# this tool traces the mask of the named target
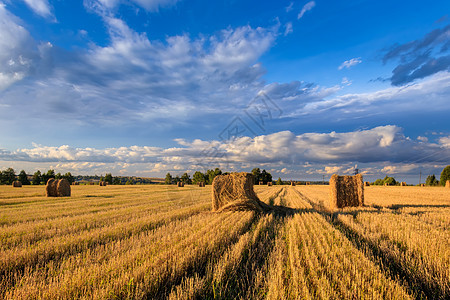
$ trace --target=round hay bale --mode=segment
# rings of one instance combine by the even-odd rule
[[[46,196],[49,197],[57,197],[57,181],[53,178],[51,178],[47,181],[46,186]]]
[[[274,184],[271,182],[269,182],[268,181],[267,186],[272,186]]]
[[[297,184],[293,181],[291,181],[291,186],[295,186]]]
[[[450,180],[447,180],[446,183],[445,187],[448,188],[450,188]]]
[[[330,208],[340,208],[349,207],[364,206],[364,189],[363,178],[361,174],[356,175],[352,176],[340,176],[335,174],[330,177]]]
[[[366,181],[365,183],[364,181],[364,186],[370,186],[370,182]]]
[[[61,179],[57,181],[56,188],[56,192],[58,197],[67,197],[71,196],[71,189],[69,181],[66,179]]]
[[[22,187],[22,183],[19,181],[15,181],[12,183],[12,187]]]
[[[267,205],[259,200],[253,189],[254,178],[252,174],[243,172],[241,173],[232,173],[228,175],[220,175],[215,177],[212,184],[212,201],[213,211],[235,211],[252,210],[260,212],[271,210]]]
[[[401,181],[400,186],[407,186],[406,182],[402,182]]]

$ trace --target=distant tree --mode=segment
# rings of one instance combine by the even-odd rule
[[[193,183],[196,184],[200,182],[206,182],[206,178],[205,174],[201,173],[203,172],[197,171],[196,171],[193,176]]]
[[[14,169],[10,168],[9,168],[4,171],[2,171],[2,182],[3,184],[7,184],[9,185],[13,183],[16,179],[16,177]]]
[[[42,175],[42,179],[45,185],[50,178],[55,178],[55,171],[51,169],[47,171],[48,172]]]
[[[171,174],[169,173],[167,173],[165,179],[165,184],[172,184],[173,179]]]
[[[279,177],[277,181],[276,180],[276,185],[282,185],[282,181],[280,177]]]
[[[55,175],[55,179],[58,180],[63,178],[62,174],[59,172]]]
[[[35,185],[40,185],[40,184],[42,180],[42,176],[40,171],[39,170],[37,171],[33,174],[32,180],[32,184]]]
[[[396,180],[392,177],[390,177],[386,176],[383,181],[383,183],[389,185],[389,186],[393,185],[396,185],[397,184]]]
[[[428,175],[426,179],[426,185],[429,186],[433,186],[438,185],[438,180],[437,182],[436,178],[434,174],[432,175]]]
[[[114,185],[120,185],[121,183],[121,181],[119,177],[114,177],[113,182]]]
[[[21,170],[18,176],[18,180],[23,184],[21,185],[30,185],[30,182],[26,173],[24,170]]]
[[[186,184],[191,184],[191,180],[189,175],[188,173],[184,173],[181,177],[181,181]]]
[[[212,184],[213,181],[216,176],[221,175],[222,175],[222,171],[219,168],[215,168],[215,170],[208,170],[206,174],[207,180],[207,184]]]
[[[66,173],[61,177],[69,181],[70,185],[71,184],[75,181],[75,179],[70,172],[68,172]]]
[[[254,168],[251,172],[254,177],[254,184],[258,184],[260,180],[261,177],[261,173],[260,168]]]
[[[109,183],[110,184],[114,183],[113,182],[113,177],[111,173],[106,173],[104,180],[105,181]]]
[[[445,167],[441,173],[440,178],[440,184],[443,186],[445,186],[447,180],[450,180],[450,165],[449,165]]]
[[[125,184],[128,185],[133,185],[133,181],[130,179],[128,180],[127,180]]]
[[[261,173],[259,180],[259,181],[263,181],[264,184],[267,184],[268,182],[272,182],[272,175],[264,169]]]
[[[174,178],[174,182],[177,183],[181,181],[180,176],[178,175]]]
[[[382,179],[379,179],[375,180],[375,182],[373,182],[373,185],[384,185],[384,180]]]

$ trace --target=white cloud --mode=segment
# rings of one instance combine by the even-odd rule
[[[49,0],[23,0],[35,13],[45,18],[54,18],[52,13],[51,10],[52,10],[48,1]]]
[[[286,36],[293,32],[293,27],[292,22],[288,22],[287,24],[286,22],[284,36]]]
[[[312,10],[315,6],[316,5],[315,1],[311,1],[307,3],[303,6],[303,7],[299,14],[298,13],[297,19],[301,19],[307,11],[308,11]]]
[[[394,174],[406,174],[413,170],[417,169],[418,167],[417,165],[413,164],[405,164],[403,165],[389,165],[382,168],[380,172],[383,173],[391,175]]]
[[[342,70],[344,68],[350,69],[349,68],[361,63],[362,63],[362,61],[360,57],[357,58],[353,58],[349,60],[343,62],[338,68],[340,70]]]
[[[174,6],[174,5],[181,0],[85,0],[84,5],[89,9],[99,12],[101,11],[104,12],[112,10],[123,4],[133,4],[143,8],[147,11],[153,12],[157,12],[161,8],[166,8]]]
[[[290,2],[290,4],[285,8],[286,12],[290,12],[293,8],[294,2]]]

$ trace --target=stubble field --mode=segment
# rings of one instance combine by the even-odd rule
[[[255,186],[256,191],[261,200],[269,204],[290,207],[283,215],[275,213],[258,215],[252,212],[211,213],[211,189],[192,186],[154,186],[72,186],[72,198],[45,198],[44,187],[25,186],[19,189],[0,185],[0,299],[71,299],[75,298],[104,299],[193,299],[197,298],[288,299],[402,299],[419,298],[448,299],[450,295],[450,190],[439,187],[365,187],[365,207],[327,211],[328,186]]]

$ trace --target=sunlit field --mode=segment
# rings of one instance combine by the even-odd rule
[[[58,198],[45,198],[43,186],[25,186],[19,189],[0,185],[0,299],[71,299],[75,298],[104,299],[193,299],[197,298],[288,299],[394,299],[425,298],[448,299],[450,295],[450,189],[438,187],[365,187],[365,207],[329,211],[326,207],[328,199],[328,186],[255,186],[259,199],[269,204],[293,208],[282,213],[257,214],[253,212],[211,212],[211,187],[150,185],[101,187],[96,186],[72,186],[72,197]]]

